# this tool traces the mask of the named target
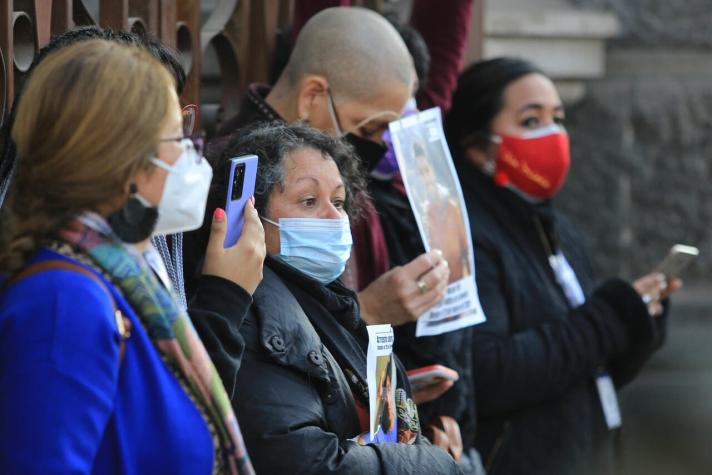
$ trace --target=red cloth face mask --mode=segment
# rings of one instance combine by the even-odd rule
[[[550,199],[560,190],[564,183],[570,166],[569,139],[567,134],[559,125],[553,125],[518,136],[500,136],[500,141],[495,171],[495,183],[500,186],[510,186],[534,198],[543,199]]]

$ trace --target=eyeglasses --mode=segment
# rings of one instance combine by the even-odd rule
[[[201,135],[197,135],[192,137],[180,137],[168,138],[159,140],[160,143],[173,142],[177,143],[181,146],[186,150],[190,147],[195,150],[196,164],[200,163],[203,157],[204,145],[204,137]]]
[[[333,125],[334,125],[339,136],[343,136],[344,135],[342,126],[337,113],[334,102],[332,94],[330,88],[327,88],[329,110],[331,117]]]
[[[347,130],[344,130],[343,128],[336,109],[332,93],[330,88],[327,88],[328,102],[329,112],[334,126],[339,136],[344,136],[355,131],[357,131],[362,127],[374,120],[383,117],[387,117],[392,121],[400,119],[400,115],[392,111],[382,111],[374,113],[359,122]]]

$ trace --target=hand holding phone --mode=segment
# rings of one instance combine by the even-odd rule
[[[663,311],[662,302],[681,287],[682,283],[678,277],[695,259],[699,255],[699,251],[696,247],[679,244],[675,244],[671,249],[666,257],[655,268],[653,272],[636,280],[633,285],[636,290],[641,296],[644,303],[648,306],[648,310],[651,315],[655,317],[662,315]]]
[[[655,271],[664,274],[668,280],[676,278],[698,257],[700,251],[696,247],[687,245],[677,244],[670,249],[668,254],[655,269]]]
[[[455,382],[459,379],[459,374],[454,370],[441,365],[435,364],[407,371],[406,373],[413,391],[417,391],[425,387],[435,385],[441,383],[443,380]]]
[[[227,217],[227,232],[224,244],[224,248],[232,247],[237,241],[241,235],[244,224],[244,219],[243,215],[245,206],[248,200],[254,195],[254,191],[258,161],[257,155],[247,155],[230,159],[229,162],[227,182],[228,186],[225,209]]]
[[[217,276],[237,284],[252,295],[262,279],[263,263],[266,253],[263,227],[257,212],[254,207],[253,198],[257,168],[257,157],[253,155],[231,158],[226,176],[227,192],[225,209],[219,208],[214,210],[209,239],[202,268],[202,274]]]

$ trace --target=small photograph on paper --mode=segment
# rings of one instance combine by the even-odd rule
[[[472,274],[469,256],[469,240],[463,217],[463,210],[457,198],[457,190],[441,147],[433,146],[416,136],[412,139],[410,154],[415,165],[406,168],[407,177],[403,177],[413,191],[412,201],[416,214],[420,217],[428,248],[441,250],[449,265],[450,271],[449,284]]]
[[[396,373],[392,350],[394,336],[392,326],[387,325],[372,325],[367,327],[369,338],[369,344],[367,356],[367,375],[369,395],[369,432],[362,435],[360,442],[365,443],[378,443],[389,442],[396,443],[398,438],[397,416],[395,395],[396,391]]]
[[[397,424],[395,405],[395,390],[392,371],[393,367],[392,355],[377,357],[376,382],[377,380],[376,399],[376,408],[374,420],[372,421],[371,432],[376,437],[382,435],[383,439],[387,441],[395,442],[397,438],[396,424]]]

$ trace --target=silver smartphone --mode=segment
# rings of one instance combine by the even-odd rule
[[[697,247],[681,244],[675,244],[670,250],[668,254],[663,260],[654,270],[663,274],[669,279],[679,277],[682,272],[698,257],[699,251]]]

